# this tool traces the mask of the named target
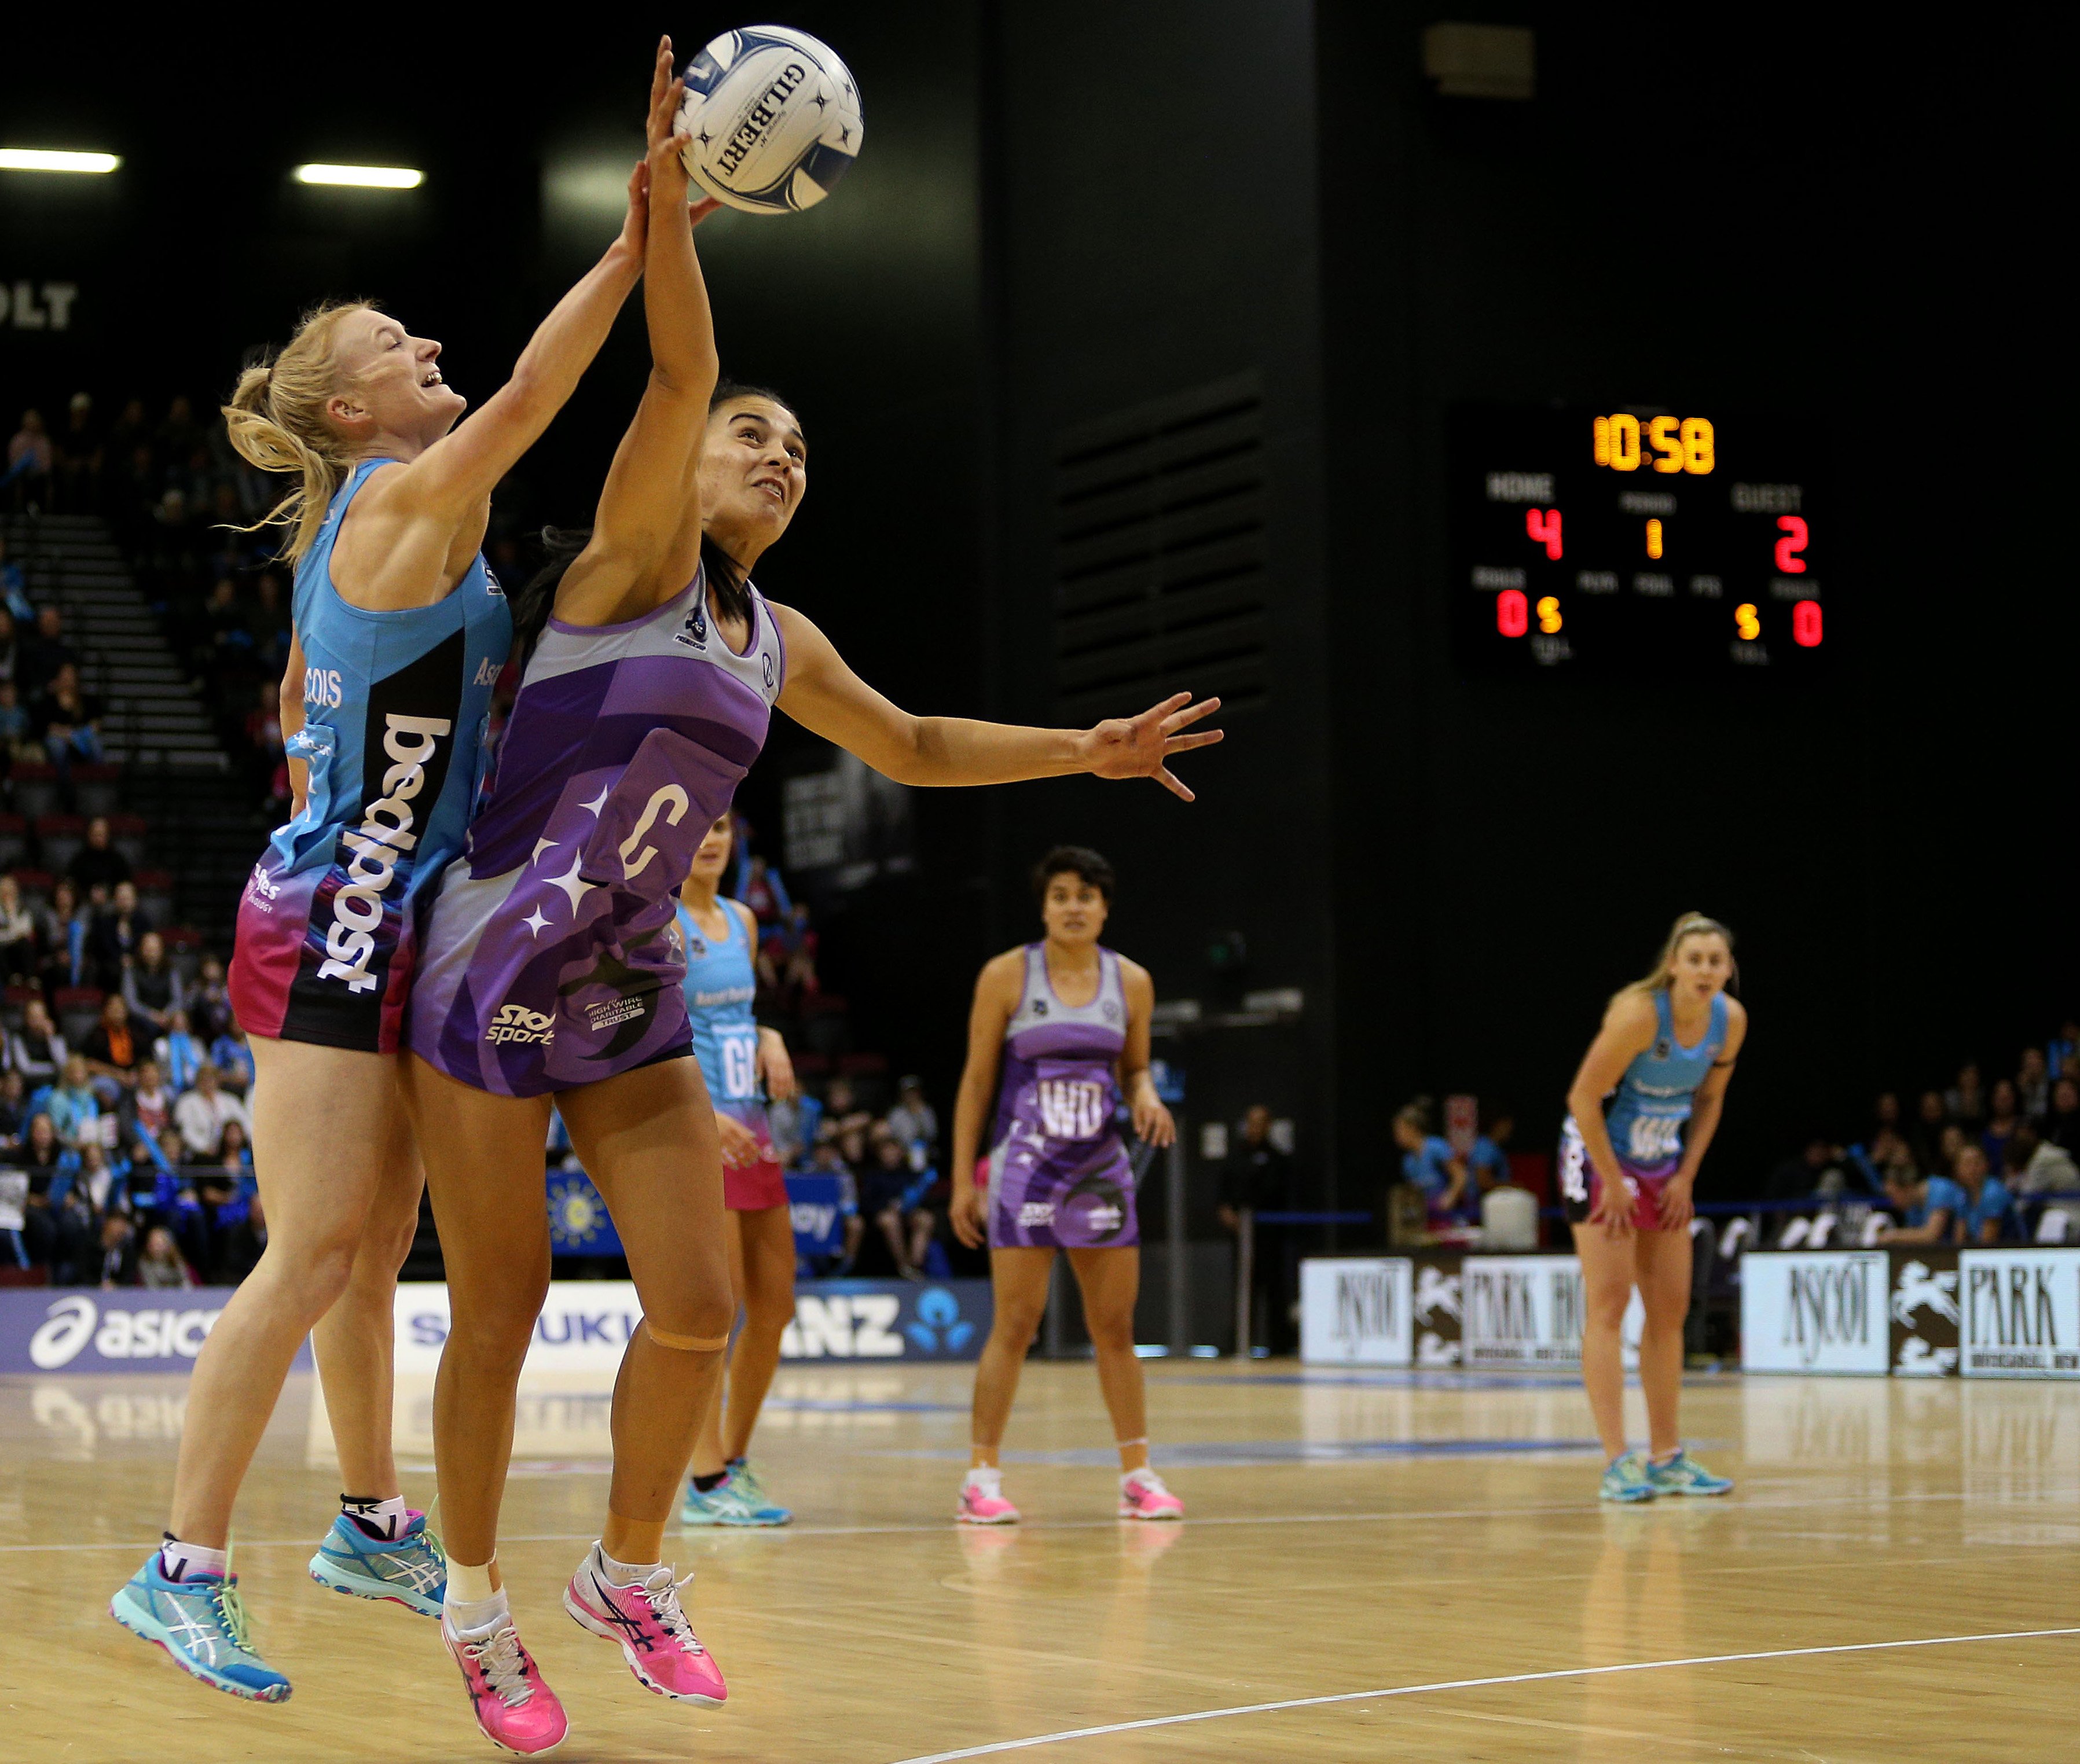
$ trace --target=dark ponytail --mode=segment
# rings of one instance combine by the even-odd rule
[[[570,530],[547,526],[541,530],[540,541],[546,557],[543,565],[521,589],[508,596],[514,629],[514,654],[518,665],[523,672],[551,614],[556,594],[566,571],[589,542],[592,530]]]

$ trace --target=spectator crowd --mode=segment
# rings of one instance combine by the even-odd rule
[[[2022,1049],[2011,1071],[1987,1082],[1981,1063],[1968,1060],[1949,1084],[1923,1089],[1910,1103],[1890,1090],[1877,1097],[1864,1138],[1846,1146],[1818,1136],[1771,1174],[1763,1198],[1789,1208],[1810,1200],[1840,1209],[1861,1207],[1879,1219],[1875,1241],[1977,1245],[2024,1242],[2080,1243],[2080,1020],[2068,1020],[2057,1036]]]

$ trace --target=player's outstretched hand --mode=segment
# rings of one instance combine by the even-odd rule
[[[1085,770],[1103,778],[1153,777],[1184,801],[1194,801],[1194,793],[1170,773],[1168,762],[1181,752],[1218,743],[1225,731],[1217,729],[1185,734],[1177,732],[1219,710],[1221,701],[1217,698],[1192,704],[1190,693],[1177,693],[1132,719],[1106,719],[1080,737]]]

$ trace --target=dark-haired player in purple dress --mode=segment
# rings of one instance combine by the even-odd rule
[[[776,394],[719,383],[712,325],[687,218],[681,142],[653,131],[644,296],[654,366],[640,409],[615,457],[592,530],[513,599],[523,677],[468,851],[449,870],[423,930],[404,1079],[441,1231],[453,1316],[436,1388],[434,1431],[450,1567],[444,1630],[487,1735],[526,1756],[560,1742],[564,1716],[517,1636],[493,1559],[518,1380],[550,1274],[541,1154],[552,1099],[615,1221],[644,1313],[619,1373],[611,1422],[615,1458],[603,1530],[564,1590],[564,1609],[585,1628],[618,1643],[638,1681],[667,1697],[715,1704],[726,1695],[721,1675],[690,1628],[661,1544],[702,1415],[715,1399],[732,1315],[716,1116],[695,1058],[671,926],[694,853],[761,749],[773,706],[905,784],[975,785],[1077,773],[1155,778],[1189,800],[1167,760],[1219,735],[1179,732],[1218,706],[1178,694],[1135,718],[1078,732],[907,714],[858,679],[811,621],[758,595],[749,572],[788,526],[805,489],[806,445],[797,416]]]
[[[1012,1524],[1021,1516],[1003,1493],[997,1456],[1025,1354],[1044,1313],[1055,1252],[1066,1251],[1076,1277],[1121,1457],[1119,1517],[1145,1520],[1180,1519],[1183,1505],[1149,1466],[1143,1380],[1133,1343],[1133,1316],[1139,1278],[1134,1167],[1120,1126],[1123,1108],[1135,1136],[1151,1150],[1173,1142],[1175,1125],[1154,1087],[1149,1054],[1154,984],[1146,970],[1099,944],[1115,884],[1112,866],[1093,850],[1061,846],[1036,865],[1033,880],[1046,932],[1043,940],[994,957],[979,976],[954,1127],[952,1225],[964,1244],[990,1246],[995,1314],[975,1385],[971,1467],[960,1492],[956,1518],[970,1524]],[[994,1101],[986,1194],[975,1179],[984,1118]]]

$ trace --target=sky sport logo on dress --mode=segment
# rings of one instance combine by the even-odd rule
[[[551,1015],[535,1012],[515,1003],[503,1006],[486,1032],[484,1040],[493,1044],[551,1045],[555,1036],[554,1019]]]
[[[317,970],[320,978],[344,979],[350,992],[371,991],[379,978],[367,966],[375,950],[374,931],[384,922],[384,896],[394,880],[396,860],[417,846],[417,813],[412,803],[424,786],[426,765],[453,727],[449,719],[391,713],[387,716],[383,748],[394,762],[381,778],[383,794],[367,807],[360,828],[343,832],[341,845],[354,854],[347,866],[347,880],[333,898],[333,921],[325,936],[328,959]]]
[[[1055,1209],[1052,1202],[1026,1201],[1021,1205],[1018,1218],[1019,1227],[1027,1229],[1047,1226],[1052,1224]]]

